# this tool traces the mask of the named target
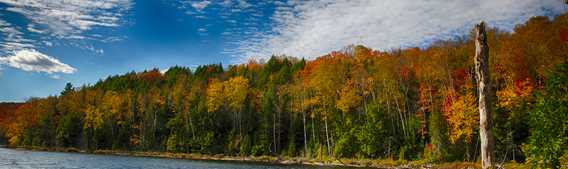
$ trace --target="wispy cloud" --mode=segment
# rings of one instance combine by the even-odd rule
[[[89,41],[111,42],[124,37],[114,37],[109,34],[104,37],[97,34],[89,33],[95,28],[105,28],[116,27],[125,22],[122,19],[126,12],[131,8],[132,2],[128,0],[26,0],[0,0],[0,4],[4,4],[6,6],[0,10],[4,14],[18,14],[18,17],[25,17],[26,19],[20,19],[17,23],[13,20],[6,20],[1,17],[6,16],[0,14],[0,64],[4,64],[8,66],[26,71],[53,73],[72,73],[77,70],[68,65],[61,62],[55,58],[39,52],[35,49],[52,47],[59,44],[63,43],[74,46],[100,54],[104,51],[100,49],[95,49]],[[76,45],[81,43],[81,47]],[[23,20],[25,23],[18,22]]]
[[[191,6],[198,11],[201,11],[207,7],[211,2],[212,1],[206,0],[202,0],[204,1],[195,2],[191,2]]]
[[[400,0],[341,0],[333,1],[325,0],[303,1],[291,1],[284,3],[279,3],[272,17],[273,26],[272,31],[257,33],[244,40],[240,41],[238,47],[232,50],[228,50],[235,58],[237,62],[246,61],[249,57],[260,58],[265,58],[275,54],[283,54],[311,58],[319,56],[331,51],[340,49],[348,44],[363,44],[378,49],[387,50],[393,48],[423,45],[435,40],[444,40],[467,34],[474,23],[484,20],[491,26],[510,31],[517,24],[522,23],[532,16],[541,15],[554,15],[565,11],[563,0],[481,0],[477,1],[459,0],[420,1]]]
[[[181,10],[185,10],[185,13],[199,19],[194,24],[204,24],[197,29],[198,33],[202,36],[219,33],[220,37],[224,40],[222,54],[232,54],[237,53],[235,49],[239,46],[237,42],[241,41],[245,38],[250,38],[257,34],[261,30],[266,30],[270,24],[270,18],[272,13],[271,10],[275,4],[286,4],[279,0],[270,1],[242,0],[186,0],[179,1],[174,0],[174,4]],[[216,31],[208,31],[212,29],[214,26]],[[211,19],[217,19],[212,23]],[[206,6],[207,10],[203,10]]]
[[[0,32],[3,36],[3,40],[0,40],[0,49],[2,49],[5,51],[10,51],[25,48],[30,48],[34,47],[33,41],[25,38],[23,33],[13,25],[1,19],[0,20]]]
[[[131,4],[130,0],[110,0],[106,1],[90,0],[51,0],[47,1],[43,0],[0,0],[0,3],[8,4],[8,7],[4,10],[21,14],[32,21],[31,25],[33,26],[37,25],[45,27],[45,30],[36,30],[40,32],[44,31],[47,33],[58,38],[63,38],[83,36],[80,34],[95,27],[115,27],[119,25],[121,16],[123,15],[123,12],[130,9]]]
[[[258,1],[253,1],[256,3],[250,3],[246,0],[184,0],[178,1],[174,0],[173,4],[177,6],[181,9],[188,10],[184,12],[189,15],[195,15],[195,17],[202,17],[205,12],[205,8],[211,8],[215,10],[215,15],[219,15],[223,18],[227,18],[231,15],[237,13],[242,12],[246,9],[250,9],[257,6],[259,4],[266,4],[270,2]]]
[[[72,67],[67,64],[63,63],[56,59],[34,50],[20,50],[6,57],[0,57],[0,65],[5,65],[26,71],[39,72],[44,72],[49,74],[58,73],[63,73],[70,74],[76,72],[76,69]],[[54,75],[58,78],[60,76]]]

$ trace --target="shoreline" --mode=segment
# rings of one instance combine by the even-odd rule
[[[397,161],[385,159],[380,159],[374,160],[368,159],[364,160],[348,159],[322,160],[302,157],[270,156],[233,156],[221,154],[209,155],[211,154],[189,153],[177,153],[167,152],[145,151],[110,150],[97,150],[90,152],[74,148],[56,148],[34,147],[7,147],[1,147],[3,148],[34,151],[55,152],[103,155],[108,155],[132,157],[149,157],[156,158],[179,159],[184,160],[207,161],[234,162],[243,163],[252,163],[274,165],[288,165],[311,166],[347,167],[350,168],[374,168],[378,169],[401,168],[431,168],[432,165],[428,164],[411,164],[413,161]]]
[[[458,168],[480,168],[479,163],[463,162],[449,162],[437,164],[420,161],[403,161],[388,159],[345,159],[324,160],[300,157],[272,156],[230,156],[222,154],[213,155],[196,153],[175,153],[167,152],[145,151],[108,150],[97,150],[90,152],[74,148],[57,148],[31,147],[10,147],[6,146],[0,148],[35,151],[74,153],[83,154],[106,155],[133,157],[146,157],[172,159],[219,162],[230,162],[258,164],[272,165],[299,166],[311,166],[334,167],[361,168],[390,169],[412,169],[416,168],[422,169],[439,168],[443,169]]]

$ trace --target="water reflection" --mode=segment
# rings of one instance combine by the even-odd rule
[[[100,168],[109,169],[120,169],[124,168],[137,169],[179,169],[183,168],[196,169],[309,169],[337,168],[339,167],[328,167],[300,166],[296,165],[292,166],[274,165],[251,163],[223,162],[215,161],[201,161],[159,158],[139,157],[133,157],[106,155],[100,155],[54,152],[43,152],[0,148],[0,169],[30,169],[35,168],[56,169],[96,169]]]

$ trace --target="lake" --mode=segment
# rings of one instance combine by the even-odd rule
[[[135,157],[107,155],[71,153],[55,152],[45,152],[3,148],[0,147],[0,169],[29,169],[33,168],[52,169],[93,169],[97,168],[112,169],[126,168],[141,169],[178,169],[182,168],[195,169],[326,169],[339,168],[343,169],[346,167],[334,167],[306,166],[292,165],[288,166],[253,163],[225,162],[221,161],[203,161],[159,158],[141,157]]]

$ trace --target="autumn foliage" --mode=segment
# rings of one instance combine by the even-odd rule
[[[323,159],[330,157],[421,159],[433,161],[476,160],[478,153],[478,121],[476,85],[473,70],[474,44],[470,37],[457,40],[438,42],[426,48],[414,48],[386,51],[377,51],[361,46],[352,46],[309,61],[292,57],[276,56],[264,62],[252,60],[245,64],[224,67],[218,64],[200,66],[193,70],[176,65],[163,74],[156,69],[142,72],[135,72],[109,77],[95,84],[68,88],[61,95],[29,100],[8,117],[13,120],[1,122],[12,146],[76,147],[88,150],[114,149],[181,152],[222,153],[233,155],[275,155],[304,156]],[[565,39],[568,15],[561,15],[551,21],[546,17],[535,17],[523,25],[518,25],[513,33],[492,29],[488,32],[492,86],[494,92],[496,154],[498,159],[524,161],[530,152],[523,148],[532,132],[530,121],[530,112],[535,106],[535,94],[544,90],[550,77],[547,73],[557,65],[565,63],[568,56],[568,44]]]

